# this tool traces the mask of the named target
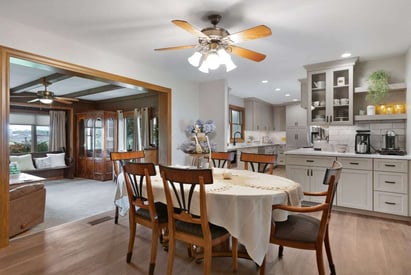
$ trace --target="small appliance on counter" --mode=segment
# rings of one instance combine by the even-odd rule
[[[370,130],[357,130],[356,133],[357,131],[355,138],[355,152],[358,154],[370,154]]]
[[[383,155],[405,155],[406,153],[405,151],[401,150],[400,149],[398,143],[398,135],[392,130],[388,130],[384,136],[383,134],[383,143],[385,147],[380,150],[379,153]]]

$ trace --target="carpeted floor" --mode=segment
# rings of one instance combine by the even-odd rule
[[[49,181],[45,182],[46,197],[45,222],[36,226],[20,235],[16,236],[17,237],[35,233],[58,225],[88,217],[112,210],[114,215],[114,200],[116,184],[112,181],[99,181],[77,178],[72,180],[68,179]]]

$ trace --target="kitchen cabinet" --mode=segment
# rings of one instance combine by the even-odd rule
[[[307,71],[308,103],[308,122],[312,125],[318,124],[345,125],[353,125],[353,88],[354,66],[358,59],[358,57],[345,59],[308,65],[304,66]]]
[[[287,105],[285,109],[286,113],[286,150],[291,150],[301,148],[309,145],[308,138],[307,115],[307,110],[303,109],[299,104],[295,103],[296,104],[291,104]]]
[[[374,159],[374,211],[398,215],[407,216],[408,212],[408,160],[382,159]]]
[[[298,155],[286,155],[286,174],[288,178],[301,184],[303,191],[312,192],[319,192],[326,191],[328,187],[327,185],[323,185],[324,176],[327,168],[332,167],[333,161],[337,159],[334,157],[322,157],[318,156]],[[325,197],[308,196],[304,196],[304,201],[320,202],[318,203],[324,202]]]
[[[337,205],[340,206],[373,211],[373,160],[368,158],[337,157],[337,160],[341,162],[343,168],[337,190]]]
[[[79,177],[104,181],[113,179],[112,170],[112,163],[110,159],[110,152],[118,150],[116,149],[117,143],[116,139],[117,135],[117,117],[116,112],[98,111],[90,111],[92,112],[81,113],[77,114],[77,131],[78,135],[77,140],[77,148],[78,152],[76,161],[77,169],[77,176]]]
[[[245,110],[245,129],[253,131],[269,131],[273,130],[273,116],[272,105],[270,104],[255,98],[248,98],[244,100]]]
[[[273,130],[276,131],[285,131],[286,129],[286,107],[284,106],[274,106],[272,109],[273,119],[272,117],[273,125]]]

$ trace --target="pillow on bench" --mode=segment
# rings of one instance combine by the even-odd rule
[[[47,157],[49,157],[51,162],[51,167],[65,167],[67,166],[65,160],[65,153],[47,153]]]
[[[33,159],[36,167],[37,169],[41,169],[50,168],[51,166],[51,161],[50,157],[43,157],[39,158],[35,158]]]
[[[34,167],[31,154],[25,154],[27,155],[14,156],[10,156],[10,162],[16,162],[18,165],[21,171],[28,170],[35,170],[35,167]]]

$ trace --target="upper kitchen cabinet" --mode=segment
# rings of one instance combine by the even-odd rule
[[[286,129],[286,107],[284,106],[273,106],[272,110],[273,118],[273,130],[276,131],[285,131]]]
[[[349,125],[353,125],[353,92],[354,88],[353,84],[354,70],[354,66],[358,60],[358,56],[353,58],[345,59],[307,65],[303,67],[307,70],[308,104],[308,123],[311,124]]]
[[[245,129],[252,131],[268,131],[273,130],[273,114],[272,105],[256,98],[247,98],[244,100],[245,110]]]

